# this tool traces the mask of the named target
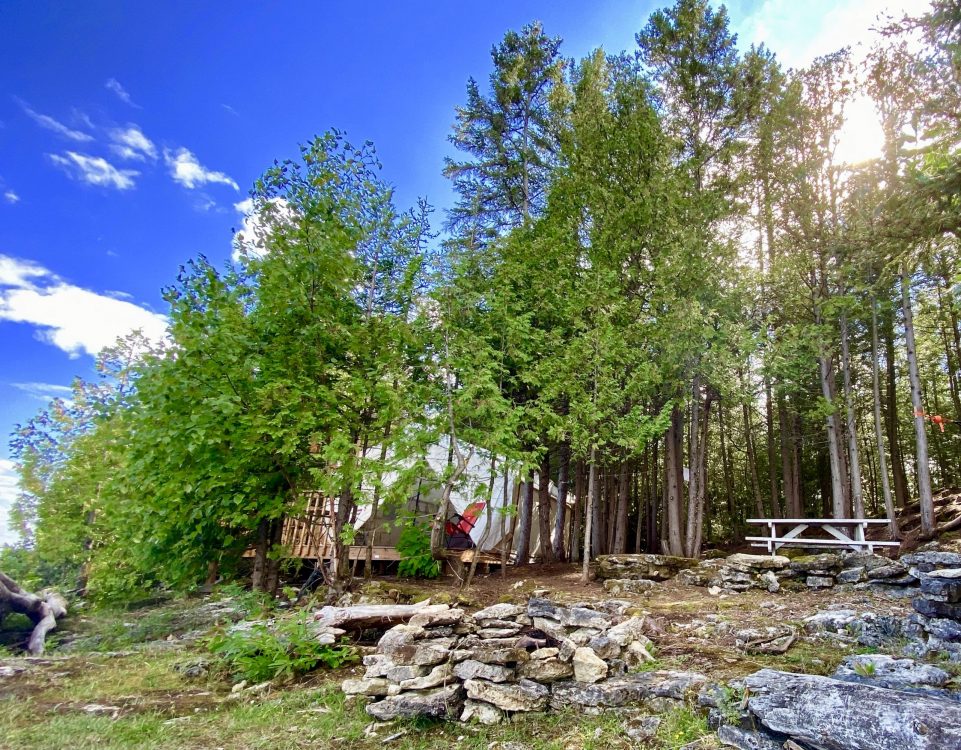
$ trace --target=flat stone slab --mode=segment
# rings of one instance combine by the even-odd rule
[[[666,698],[679,701],[706,684],[708,678],[698,673],[661,670],[631,674],[588,685],[576,682],[560,682],[553,685],[550,706],[555,709],[586,707],[610,708],[636,704],[655,698]]]
[[[800,744],[821,750],[942,750],[961,747],[961,703],[814,675],[803,675],[765,669],[745,678],[744,683],[748,691],[748,709],[767,729],[789,736]]]
[[[696,567],[699,563],[698,559],[673,556],[650,554],[625,554],[621,555],[602,555],[597,557],[598,567],[598,577],[602,579],[645,579],[659,581],[667,580],[674,577],[680,570]]]
[[[381,701],[366,705],[366,712],[374,718],[383,721],[399,718],[427,717],[432,718],[453,718],[458,716],[463,702],[463,690],[460,684],[453,684],[439,689],[426,691],[411,691],[388,697]]]

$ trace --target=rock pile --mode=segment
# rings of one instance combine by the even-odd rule
[[[388,629],[378,643],[376,653],[364,657],[365,677],[343,682],[344,693],[373,697],[365,710],[376,719],[388,720],[400,717],[425,716],[496,723],[512,713],[574,707],[596,709],[648,702],[657,705],[681,700],[705,683],[705,677],[694,673],[659,671],[631,673],[632,669],[652,661],[644,617],[628,614],[629,602],[613,600],[596,605],[563,606],[543,598],[532,598],[527,605],[497,604],[470,615],[461,609],[438,605],[424,608],[408,622]]]
[[[946,653],[952,661],[961,661],[961,553],[932,550],[913,553],[902,557],[901,562],[910,567],[910,574],[920,580],[920,593],[911,601],[916,614],[909,616],[906,628],[907,633],[920,643],[916,650],[919,656],[934,652]]]

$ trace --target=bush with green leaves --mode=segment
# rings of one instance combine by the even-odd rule
[[[262,682],[275,679],[286,681],[321,667],[335,669],[359,659],[355,650],[348,644],[325,645],[320,643],[305,614],[275,623],[270,627],[263,623],[256,623],[245,629],[233,629],[215,635],[209,642],[209,648],[218,660],[220,669],[240,679],[256,682]]]
[[[422,524],[411,523],[404,528],[396,545],[401,558],[398,568],[399,575],[407,577],[424,578],[435,578],[439,576],[441,571],[441,566],[438,560],[433,559],[431,550],[430,533],[427,527]]]

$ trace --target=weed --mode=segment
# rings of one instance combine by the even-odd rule
[[[261,682],[277,679],[288,680],[322,666],[333,670],[358,659],[354,649],[347,645],[325,645],[318,642],[315,634],[308,624],[305,614],[275,624],[273,630],[263,623],[257,623],[248,629],[223,632],[211,638],[208,645],[212,653],[219,659],[221,670],[248,681]]]
[[[857,675],[864,677],[873,677],[876,673],[876,666],[874,662],[867,661],[865,662],[859,662],[854,665],[854,670]]]
[[[690,706],[685,705],[674,709],[663,715],[656,737],[661,741],[665,748],[676,750],[709,734],[710,730],[707,724],[706,718],[700,715]]]

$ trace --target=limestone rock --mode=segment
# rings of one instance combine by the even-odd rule
[[[889,561],[889,564],[873,568],[868,573],[868,578],[872,580],[895,579],[904,576],[908,571],[908,567],[897,561]]]
[[[620,655],[621,646],[606,635],[598,635],[591,638],[587,645],[598,657],[604,660],[608,660],[616,658]]]
[[[410,619],[408,624],[415,627],[425,627],[448,626],[457,624],[464,618],[465,613],[462,609],[451,608],[447,605],[431,605],[423,608],[415,615]]]
[[[454,668],[454,674],[462,680],[481,679],[502,684],[512,679],[514,675],[514,670],[504,666],[484,663],[473,659],[469,659],[458,664]]]
[[[781,570],[788,567],[792,561],[787,557],[780,555],[760,555],[740,553],[736,553],[725,558],[725,566],[741,572],[749,573],[754,571]]]
[[[833,676],[837,679],[868,684],[898,690],[913,687],[943,687],[950,679],[950,674],[932,665],[919,663],[911,659],[897,659],[888,655],[872,654],[849,656],[839,665]]]
[[[723,725],[718,729],[717,734],[719,740],[723,745],[741,750],[782,750],[786,747],[782,741],[764,732],[730,725]]]
[[[575,650],[572,660],[575,680],[581,683],[595,683],[607,677],[608,671],[608,665],[592,649],[585,647],[580,647]]]
[[[819,589],[832,588],[835,583],[834,578],[830,576],[812,575],[808,575],[805,580],[805,584],[808,588]]]
[[[840,570],[841,564],[841,558],[839,554],[826,552],[821,554],[801,556],[790,561],[790,568],[795,571],[807,573],[814,573],[820,571]]]
[[[433,718],[452,718],[459,715],[463,697],[463,689],[458,683],[448,686],[426,691],[410,691],[401,693],[395,696],[390,696],[381,701],[368,704],[366,710],[368,714],[378,720],[384,721],[400,718],[426,717]]]
[[[961,601],[961,578],[949,577],[941,577],[935,572],[924,577],[921,581],[921,590],[924,598],[943,602],[954,603]],[[956,572],[953,570],[944,572]]]
[[[759,582],[764,585],[769,593],[777,593],[780,589],[780,584],[777,577],[773,571],[768,570],[759,577]]]
[[[837,583],[842,584],[853,584],[863,582],[867,580],[867,571],[866,567],[862,566],[860,567],[855,567],[843,570],[837,577]]]
[[[838,632],[843,630],[857,619],[857,611],[846,609],[839,609],[816,612],[816,614],[803,619],[805,631],[809,633],[815,633],[821,631]]]
[[[531,660],[548,659],[556,657],[559,655],[559,649],[552,647],[545,647],[529,653]]]
[[[644,634],[646,626],[645,618],[634,616],[614,626],[607,631],[606,636],[620,646],[625,648],[631,641],[640,640],[646,645],[650,643]]]
[[[602,555],[597,558],[598,566],[598,577],[604,579],[648,579],[658,581],[667,580],[674,577],[680,570],[698,566],[697,559],[672,556],[649,554],[625,554],[621,555]]]
[[[658,585],[656,581],[645,579],[608,579],[603,581],[603,586],[606,591],[611,594],[617,596],[628,594],[636,595],[646,593]]]
[[[547,684],[572,678],[574,672],[574,668],[571,663],[565,663],[557,657],[534,659],[518,667],[517,673],[520,677],[531,679],[540,683]]]
[[[475,721],[481,724],[488,725],[494,725],[500,723],[504,718],[504,713],[498,708],[488,703],[467,699],[464,704],[464,709],[460,717],[460,721],[465,722]]]
[[[576,681],[557,683],[552,688],[551,707],[558,710],[563,709],[588,707],[610,708],[646,702],[656,699],[669,699],[673,701],[682,701],[691,693],[708,682],[703,675],[697,673],[661,670],[631,674],[592,684],[585,684]]]
[[[399,683],[400,688],[406,690],[425,690],[443,685],[450,681],[453,673],[453,666],[449,661],[436,666],[427,674],[423,676],[404,680]]]
[[[902,556],[899,561],[906,566],[915,567],[922,572],[930,572],[937,569],[950,568],[961,568],[961,553],[942,551],[919,551]]]
[[[527,608],[522,606],[508,603],[499,603],[491,606],[474,613],[474,619],[479,622],[485,620],[503,620],[512,619],[518,616],[526,614]]]
[[[925,631],[941,640],[951,642],[961,642],[961,623],[947,618],[930,618],[925,622],[924,627]]]
[[[487,664],[506,665],[521,663],[525,662],[529,660],[529,654],[526,650],[517,648],[487,648],[480,646],[472,649],[470,659]]]
[[[388,695],[388,691],[389,685],[387,680],[383,678],[351,679],[344,680],[341,686],[341,690],[347,695],[384,696]]]
[[[491,704],[504,711],[515,712],[539,711],[546,707],[550,691],[547,687],[528,679],[522,679],[515,683],[501,684],[478,679],[469,679],[464,684],[469,698]]]
[[[661,724],[661,718],[657,716],[645,716],[632,716],[627,718],[622,725],[625,733],[629,738],[635,742],[643,742],[654,738]]]
[[[915,610],[926,617],[939,618],[947,618],[955,620],[961,620],[961,603],[956,604],[947,602],[933,601],[928,598],[917,597],[912,600],[912,605]]]

